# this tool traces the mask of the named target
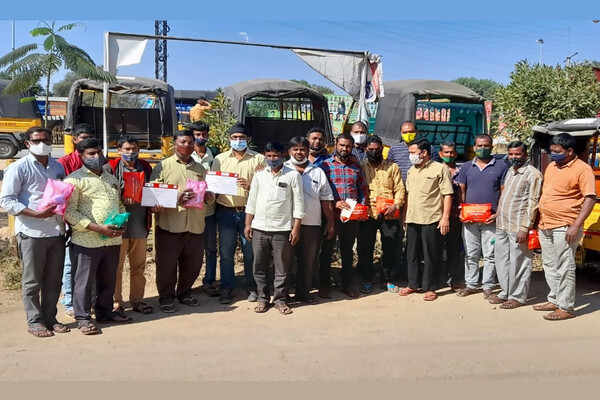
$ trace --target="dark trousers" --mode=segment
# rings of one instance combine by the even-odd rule
[[[201,261],[204,255],[204,239],[203,234],[195,234],[188,232],[174,233],[164,230],[157,226],[155,238],[156,242],[156,282],[159,295],[159,304],[163,305],[173,303],[176,297],[180,300],[191,297],[192,286],[199,275],[201,268]]]
[[[382,270],[384,274],[384,278],[387,282],[391,282],[391,272],[395,265],[398,236],[401,228],[398,219],[390,220],[370,218],[366,221],[359,223],[358,244],[358,262],[357,267],[363,283],[372,283],[374,273],[373,266],[373,256],[377,232],[379,229],[382,245]]]
[[[313,226],[301,225],[299,240],[294,247],[297,262],[296,283],[296,297],[302,298],[306,298],[309,294],[312,288],[312,281],[313,275],[316,270],[318,264],[319,254],[323,232],[321,226]]]
[[[18,249],[22,265],[22,286],[23,300],[28,326],[43,324],[50,327],[56,323],[57,305],[61,290],[65,251],[65,240],[64,236],[41,238],[30,237],[20,232],[17,236]]]
[[[271,254],[273,255],[274,271],[274,276],[273,285],[274,287],[273,298],[274,303],[284,302],[288,293],[290,277],[293,259],[293,248],[289,240],[290,231],[284,231],[270,232],[253,229],[251,242],[254,256],[253,271],[257,287],[258,301],[263,302],[270,302],[269,273],[271,261]]]
[[[406,248],[404,240],[406,233],[403,227],[403,221],[399,218],[398,222],[400,226],[399,233],[398,232],[397,242],[395,250],[395,272],[397,273],[400,280],[406,280],[408,275],[407,269],[406,252]]]
[[[335,220],[335,235],[330,239],[324,238],[320,255],[319,280],[319,287],[324,289],[330,287],[331,269],[331,259],[336,239],[339,238],[339,247],[342,267],[341,280],[342,287],[349,287],[353,282],[354,275],[353,262],[353,246],[358,234],[359,226],[359,222],[354,220],[343,223],[338,219]]]
[[[73,252],[75,261],[72,265],[73,287],[73,303],[75,318],[78,322],[91,319],[90,312],[92,301],[92,288],[95,279],[96,293],[95,310],[96,320],[100,321],[113,318],[113,301],[120,250],[120,245],[95,248],[88,248],[73,244]]]
[[[458,217],[450,217],[450,229],[448,233],[442,236],[443,247],[446,251],[446,263],[441,265],[440,272],[440,287],[446,287],[448,283],[448,278],[450,278],[450,286],[458,286],[464,284],[464,262],[463,253],[462,230],[462,224]]]
[[[426,291],[436,291],[439,277],[439,271],[442,261],[442,240],[440,232],[437,228],[438,222],[426,225],[410,223],[407,224],[407,258],[409,287],[414,290],[421,288]],[[424,261],[423,265],[420,261]],[[419,277],[422,276],[422,281]]]

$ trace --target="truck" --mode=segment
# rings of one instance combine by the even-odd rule
[[[14,157],[18,151],[25,149],[24,138],[24,133],[29,128],[33,126],[42,126],[42,120],[34,97],[25,94],[17,95],[6,95],[2,94],[5,88],[10,84],[11,80],[0,80],[0,159],[8,159]]]

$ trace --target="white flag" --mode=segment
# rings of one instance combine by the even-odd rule
[[[107,50],[105,48],[105,70],[108,64],[108,71],[114,74],[117,74],[117,69],[121,66],[126,66],[136,64],[140,62],[146,47],[147,39],[138,38],[122,37],[115,35],[111,35],[108,37]]]

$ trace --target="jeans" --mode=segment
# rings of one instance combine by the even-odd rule
[[[217,221],[219,236],[220,269],[221,279],[221,288],[233,289],[235,285],[234,256],[237,244],[237,240],[239,237],[244,260],[244,273],[246,284],[246,289],[255,291],[257,286],[253,275],[253,252],[251,242],[246,239],[244,235],[245,220],[246,212],[238,212],[232,209],[219,207],[217,211]]]
[[[205,217],[204,243],[205,251],[205,275],[202,281],[203,285],[210,285],[214,284],[216,279],[217,249],[217,217],[215,212],[215,214]]]
[[[73,279],[71,271],[71,257],[72,245],[70,244],[65,248],[64,266],[62,278],[62,286],[63,298],[61,301],[66,311],[73,311],[72,286]]]
[[[496,228],[494,223],[487,224],[481,223],[463,223],[463,236],[465,251],[465,281],[468,288],[477,289],[479,278],[479,262],[480,254],[483,253],[484,263],[483,270],[482,285],[484,290],[492,289],[495,284],[495,261],[494,257],[495,237]]]

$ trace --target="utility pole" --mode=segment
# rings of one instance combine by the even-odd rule
[[[542,39],[537,39],[536,41],[539,45],[540,43],[540,54],[539,63],[540,67],[542,65],[543,55],[543,48],[544,40]]]
[[[155,78],[162,81],[167,82],[167,59],[168,55],[167,50],[167,40],[161,40],[157,39],[155,42]],[[167,24],[167,20],[155,20],[155,35],[166,36],[170,29]]]
[[[15,49],[15,22],[16,21],[12,20],[12,51],[16,50]],[[14,70],[12,74],[12,79],[14,79]],[[13,64],[14,66],[14,62],[13,60]]]
[[[571,58],[578,54],[578,52],[576,52],[567,57],[566,58],[564,62],[566,67],[570,67],[570,64]]]

